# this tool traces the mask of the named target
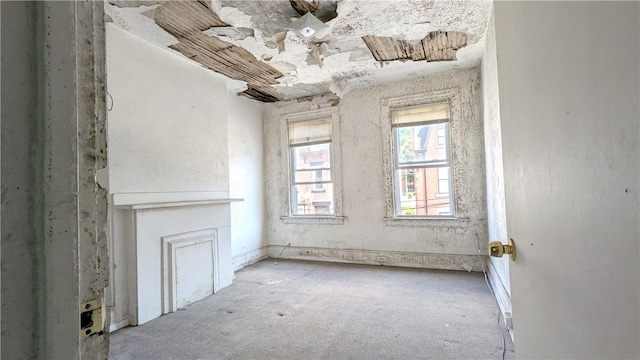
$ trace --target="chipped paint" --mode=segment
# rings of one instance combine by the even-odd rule
[[[20,299],[26,306],[3,302],[3,329],[19,330],[16,334],[27,337],[20,340],[3,337],[3,358],[108,358],[108,335],[102,332],[80,340],[80,304],[88,300],[102,301],[107,280],[106,203],[106,191],[98,189],[94,179],[98,168],[106,165],[104,82],[104,15],[102,2],[60,2],[48,1],[27,5],[20,3],[16,14],[24,13],[17,25],[9,21],[9,28],[13,28],[17,38],[28,31],[31,35],[22,46],[31,48],[31,54],[19,46],[15,54],[32,69],[18,81],[10,82],[13,91],[27,99],[35,99],[29,112],[24,112],[19,102],[6,120],[11,130],[25,125],[29,131],[4,133],[7,125],[3,120],[3,135],[13,136],[25,145],[16,148],[16,155],[28,148],[26,166],[31,173],[24,189],[30,194],[11,212],[29,207],[30,215],[16,222],[23,222],[29,230],[22,235],[30,237],[25,247],[34,246],[33,252],[20,254],[15,260],[2,259],[3,269],[13,269],[16,261],[28,263],[27,279],[12,275],[13,281],[31,289],[31,294]],[[16,233],[8,232],[8,239],[20,240]],[[3,211],[7,201],[16,197],[3,195]],[[9,63],[3,51],[3,64]],[[15,172],[24,176],[24,168]],[[5,316],[5,311],[18,317]],[[26,160],[17,156],[11,159]],[[6,288],[3,282],[3,296]]]
[[[267,234],[271,245],[291,243],[294,247],[349,249],[356,251],[399,251],[409,254],[458,254],[467,257],[477,255],[478,239],[483,245],[486,241],[486,214],[484,184],[483,144],[479,70],[475,68],[416,77],[411,80],[353,90],[347,93],[340,99],[335,96],[317,96],[308,101],[291,101],[265,105],[265,164],[280,164],[286,160],[279,135],[284,125],[282,119],[284,115],[332,106],[338,110],[340,121],[340,139],[343,187],[343,213],[346,218],[344,225],[310,225],[286,224],[280,218],[285,212],[288,180],[281,166],[266,167]],[[388,220],[388,207],[383,194],[388,194],[389,180],[385,180],[388,169],[385,164],[392,158],[388,144],[391,133],[389,119],[384,113],[384,100],[398,98],[408,101],[422,101],[424,96],[453,88],[459,101],[453,108],[455,126],[452,124],[453,162],[455,169],[455,199],[459,218],[455,220]],[[420,261],[427,267],[438,261],[430,259]],[[463,270],[458,264],[454,267]]]
[[[320,41],[308,41],[288,30],[287,25],[300,16],[293,8],[289,0],[257,1],[233,1],[213,0],[211,7],[221,20],[236,28],[254,28],[253,36],[239,36],[234,32],[227,35],[218,33],[222,40],[246,49],[257,59],[270,58],[269,62],[284,62],[296,66],[295,78],[280,78],[275,86],[280,98],[285,100],[333,92],[340,97],[353,89],[409,79],[420,75],[478,66],[484,49],[484,35],[491,6],[490,0],[455,2],[444,0],[419,1],[415,0],[399,1],[376,0],[370,1],[353,0],[331,1],[320,1],[318,10],[313,14],[330,26],[330,34]],[[456,51],[456,60],[443,62],[425,61],[394,61],[383,63],[374,58],[363,40],[363,36],[391,37],[411,43],[424,39],[427,34],[434,31],[458,31],[467,34],[467,46]],[[140,13],[147,11],[153,7],[123,8],[107,4],[107,13],[111,15],[117,25],[161,47],[167,47],[178,42]],[[308,62],[310,53],[321,43],[327,46],[320,60],[312,55],[313,61]]]
[[[224,41],[215,36],[208,36],[202,32],[212,27],[228,27],[227,23],[223,22],[210,8],[197,1],[166,2],[156,9],[154,18],[157,24],[170,33],[178,38],[180,42],[169,47],[181,53],[191,59],[207,67],[232,79],[243,81],[247,82],[247,89],[239,94],[265,102],[271,102],[279,100],[280,96],[271,85],[279,83],[275,80],[283,75],[268,64],[259,61],[248,51],[240,47]]]
[[[281,255],[280,254],[284,246],[270,246],[268,250],[270,258],[279,257],[285,259],[289,259],[319,261],[342,262],[361,264],[410,267],[414,267],[449,270],[459,270],[464,269],[463,264],[470,266],[471,271],[482,271],[482,267],[483,257],[472,255],[422,253],[395,251],[362,250],[344,249],[336,249],[316,247],[288,247],[286,252]]]

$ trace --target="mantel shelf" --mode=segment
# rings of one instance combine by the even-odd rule
[[[220,204],[244,201],[242,198],[230,198],[229,191],[197,191],[193,192],[158,192],[136,193],[112,193],[111,204],[114,208],[139,210],[158,208],[183,207]]]
[[[121,208],[126,208],[136,210],[156,209],[161,208],[184,207],[196,206],[209,205],[221,204],[245,201],[241,198],[228,198],[226,199],[214,199],[208,200],[186,201],[165,202],[161,203],[134,204],[124,205],[116,205],[116,207]]]

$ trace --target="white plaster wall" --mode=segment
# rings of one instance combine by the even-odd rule
[[[494,2],[506,206],[509,236],[515,238],[518,258],[510,264],[514,330],[516,355],[520,358],[541,359],[559,358],[636,359],[640,358],[640,155],[640,2],[505,2]]]
[[[484,120],[484,135],[487,193],[487,225],[489,241],[499,240],[506,244],[508,238],[507,229],[504,184],[504,175],[502,153],[502,140],[500,124],[500,108],[497,66],[497,57],[495,43],[495,26],[493,12],[488,23],[486,34],[485,49],[481,67]],[[509,258],[507,256],[500,258],[490,257],[490,267],[491,281],[503,312],[511,312],[509,265]]]
[[[110,194],[130,205],[149,202],[175,202],[216,198],[227,198],[229,194],[229,165],[227,96],[226,79],[178,56],[135,37],[111,24],[107,24],[107,80],[110,97],[108,103],[109,181]],[[143,323],[162,314],[160,288],[162,283],[160,247],[162,236],[219,226],[220,288],[230,284],[233,276],[230,235],[229,204],[216,205],[182,206],[153,211],[138,211],[137,223],[127,222],[122,210],[112,209],[112,282],[109,294],[109,309],[113,318],[112,330],[130,323]],[[136,238],[138,243],[131,247]]]
[[[231,198],[241,198],[245,201],[231,204],[231,238],[234,269],[238,269],[267,256],[266,249],[267,242],[264,233],[264,186],[262,104],[258,102],[249,100],[232,93],[227,93],[229,144],[229,175],[230,181],[229,190]]]
[[[287,154],[282,152],[281,133],[286,126],[283,115],[331,105],[334,99],[318,97],[311,101],[294,101],[265,105],[264,127],[265,131],[266,195],[268,242],[279,250],[289,242],[294,249],[286,250],[282,257],[315,253],[307,248],[366,250],[412,253],[478,255],[478,240],[482,248],[486,250],[486,214],[482,124],[480,96],[480,70],[476,68],[412,78],[408,81],[359,89],[345,95],[338,104],[341,134],[339,141],[341,148],[344,225],[286,224],[279,218],[285,214],[288,186],[283,164]],[[383,98],[422,93],[460,86],[461,117],[456,137],[452,139],[455,165],[458,169],[455,183],[457,210],[462,218],[458,221],[434,220],[427,225],[411,224],[386,224],[385,219],[384,175],[383,168],[383,136],[381,132],[381,102]],[[334,251],[322,253],[330,260],[354,261],[358,257],[371,256],[366,251],[346,256]],[[409,265],[422,266],[422,260],[405,256]],[[441,258],[436,258],[428,266],[439,267]],[[462,269],[459,264],[447,264],[456,269]]]
[[[118,28],[112,24],[107,24],[107,56],[108,90],[113,100],[108,99],[108,105],[111,109],[108,114],[109,174],[110,193],[222,191],[225,198],[228,191],[228,159],[226,83],[221,77],[176,55],[148,43]]]

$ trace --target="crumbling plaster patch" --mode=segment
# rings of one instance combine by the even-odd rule
[[[247,38],[238,44],[255,54],[268,53],[273,62],[286,62],[297,66],[296,81],[287,84],[287,88],[295,88],[296,83],[330,83],[329,89],[340,96],[352,88],[385,82],[391,79],[403,79],[410,73],[430,73],[455,68],[466,68],[478,65],[484,48],[483,35],[490,3],[482,1],[461,4],[447,1],[415,2],[416,4],[397,1],[374,1],[365,3],[353,1],[343,1],[338,4],[338,17],[328,23],[333,27],[332,33],[325,40],[331,50],[325,56],[321,66],[308,64],[307,60],[310,49],[304,40],[289,31],[284,39],[285,51],[281,53],[260,44],[259,38]],[[411,62],[403,63],[395,62],[380,65],[370,54],[360,36],[371,34],[386,36],[395,36],[409,40],[423,38],[429,31],[435,29],[444,29],[468,32],[468,47],[458,50],[458,61],[448,64],[423,64]],[[285,95],[285,99],[292,98]]]
[[[384,83],[389,79],[400,80],[420,74],[425,74],[475,66],[479,64],[484,48],[484,34],[491,5],[490,0],[470,1],[432,0],[428,1],[382,0],[367,1],[343,0],[337,3],[337,17],[327,22],[331,29],[330,34],[320,40],[328,46],[321,65],[314,63],[310,65],[307,60],[312,47],[305,39],[286,29],[289,23],[299,16],[287,0],[261,2],[255,1],[214,1],[211,6],[221,19],[237,28],[254,28],[254,36],[220,36],[224,40],[242,47],[264,62],[283,62],[295,65],[296,69],[295,78],[283,78],[279,81],[285,86],[276,85],[284,99],[312,95],[307,91],[313,83],[317,91],[334,91],[340,96],[354,88]],[[410,41],[422,39],[429,31],[463,31],[467,36],[468,46],[457,51],[457,60],[445,63],[435,62],[428,64],[413,61],[380,63],[372,57],[361,37],[366,35],[389,36]],[[168,37],[147,17],[139,13],[149,11],[150,7],[120,9],[112,5],[107,5],[107,12],[113,17],[116,24],[151,42],[165,47],[178,41]],[[277,12],[265,11],[278,6]],[[299,90],[296,84],[303,84]]]
[[[122,8],[106,3],[105,6],[105,13],[113,23],[122,29],[127,31],[145,40],[158,46],[168,48],[168,46],[179,42],[174,36],[163,30],[154,22],[153,17],[149,17],[142,14],[150,11],[154,11],[157,5],[136,7],[132,8]]]

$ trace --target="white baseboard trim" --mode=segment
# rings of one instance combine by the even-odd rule
[[[236,271],[253,264],[265,259],[269,257],[268,249],[267,245],[258,249],[253,250],[240,255],[234,256],[232,259],[232,263],[234,271]]]
[[[109,332],[113,332],[122,328],[129,326],[129,320],[127,319],[126,319],[113,323],[111,323],[109,327]]]
[[[279,245],[271,245],[267,248],[269,257],[274,258],[287,259],[321,261],[347,263],[377,265],[452,270],[458,270],[467,271],[463,265],[467,265],[471,267],[471,271],[482,271],[482,261],[486,260],[486,256],[455,254],[442,254],[388,251],[341,249],[336,249],[312,247],[296,247],[290,246],[285,249],[285,246]]]
[[[512,312],[512,307],[511,298],[501,279],[499,277],[492,261],[488,261],[489,264],[488,269],[488,275],[489,283],[495,295],[501,312],[503,317],[503,322],[508,329],[512,340],[515,342],[514,338],[513,329],[508,323],[512,320],[507,320],[508,316],[510,319]]]

